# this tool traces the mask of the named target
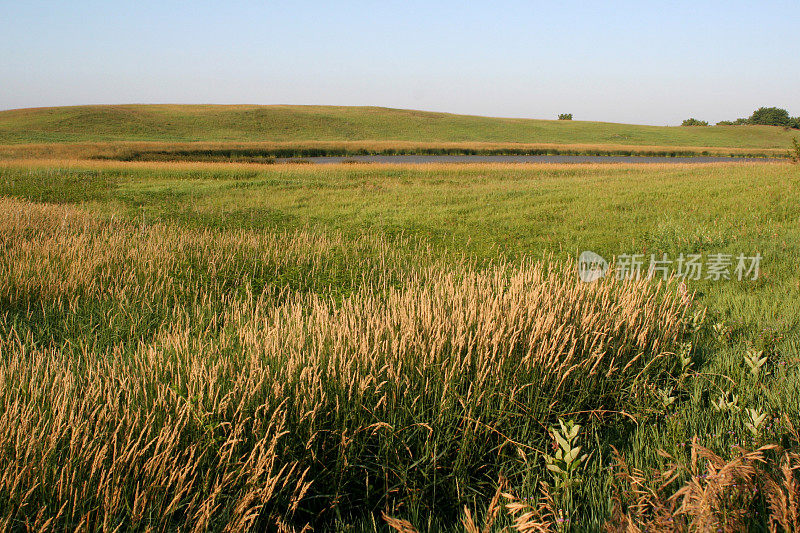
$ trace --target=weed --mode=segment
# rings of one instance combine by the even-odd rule
[[[560,429],[551,427],[551,432],[557,447],[554,457],[544,453],[545,462],[547,470],[553,473],[557,490],[568,489],[571,485],[580,480],[579,471],[582,465],[586,460],[589,454],[581,454],[582,446],[577,444],[580,435],[581,427],[572,420],[565,421],[558,419]]]
[[[744,361],[749,369],[751,375],[755,377],[760,376],[764,367],[767,362],[767,356],[763,356],[763,350],[748,349],[744,356]]]
[[[719,396],[717,400],[713,405],[716,410],[722,412],[733,411],[737,411],[740,409],[738,396],[735,394],[726,393]]]
[[[759,409],[749,408],[746,410],[749,420],[745,424],[745,426],[755,438],[759,436],[766,420],[767,414],[760,411]]]

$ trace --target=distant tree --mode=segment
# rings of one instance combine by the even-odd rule
[[[792,117],[789,122],[789,127],[795,129],[800,129],[800,117]]]
[[[559,120],[571,120],[573,119],[573,115],[570,113],[566,113],[562,114],[559,114],[558,117]]]
[[[761,107],[752,114],[749,120],[751,124],[782,126],[788,126],[790,123],[790,117],[788,111],[784,109],[773,107]]]
[[[682,122],[682,126],[709,126],[709,123],[706,121],[702,121],[694,118],[690,118],[688,119],[687,119]]]
[[[800,163],[800,142],[798,142],[797,138],[792,138],[792,146],[790,147],[789,154],[790,159],[795,163]]]
[[[739,118],[734,121],[731,121],[725,120],[717,122],[716,125],[724,126],[727,125],[745,125],[750,124],[750,120],[746,118]]]

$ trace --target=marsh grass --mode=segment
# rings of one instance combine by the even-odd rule
[[[338,299],[321,285],[340,248],[353,245],[312,234],[261,235],[241,232],[232,235],[98,219],[76,209],[2,199],[0,203],[0,298],[4,311],[0,318],[0,451],[0,516],[6,529],[232,529],[310,523],[316,526],[381,510],[417,509],[442,517],[457,517],[463,505],[490,488],[503,471],[519,484],[538,467],[538,454],[549,442],[545,423],[566,412],[621,411],[650,384],[665,379],[684,331],[687,303],[671,285],[609,280],[589,285],[577,281],[569,265],[505,264],[478,269],[467,261],[444,265],[420,251],[414,264],[406,265],[379,239],[371,240],[372,266],[336,266]]]
[[[615,447],[626,464],[650,481],[677,464],[679,475],[669,487],[651,486],[676,520],[690,529],[695,512],[678,513],[682,499],[669,499],[696,477],[701,495],[709,482],[707,462],[720,466],[762,446],[781,445],[789,456],[772,447],[747,482],[770,498],[722,499],[721,512],[739,516],[751,530],[789,529],[797,495],[795,427],[800,415],[797,260],[800,231],[797,167],[790,165],[532,165],[314,166],[232,163],[88,162],[44,161],[0,164],[0,516],[6,529],[234,530],[255,529],[377,530],[392,524],[412,530],[597,530],[628,513],[627,527],[651,525],[654,512],[632,513],[637,485],[616,477]],[[579,284],[569,258],[588,247],[611,259],[616,252],[762,252],[763,278],[751,284],[694,282],[685,287],[654,282]],[[579,483],[560,483],[545,467],[559,446],[549,429],[570,418],[581,424]],[[749,351],[767,359],[755,374],[745,360]],[[703,456],[692,466],[695,444],[718,456]],[[761,420],[755,433],[748,429],[754,411]]]

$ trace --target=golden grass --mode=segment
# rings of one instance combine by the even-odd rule
[[[616,476],[618,481],[614,513],[608,524],[608,531],[627,531],[634,533],[645,531],[661,532],[716,531],[734,532],[747,530],[753,519],[754,502],[762,497],[766,500],[768,515],[765,519],[770,531],[794,532],[800,525],[800,455],[780,450],[777,445],[765,445],[753,451],[737,450],[729,460],[698,444],[695,437],[690,448],[691,453],[688,465],[662,452],[663,456],[669,461],[668,468],[650,475],[631,467],[618,455]]]
[[[329,523],[331,516],[384,508],[389,512],[428,495],[423,489],[430,474],[442,477],[438,490],[458,495],[458,488],[479,469],[496,476],[504,463],[525,467],[548,418],[579,409],[616,409],[674,362],[689,304],[673,285],[608,278],[591,285],[578,282],[571,265],[497,264],[479,270],[466,262],[446,265],[429,258],[402,268],[390,248],[379,240],[367,243],[380,251],[352,293],[336,300],[323,292],[270,283],[268,275],[302,267],[294,286],[310,286],[343,243],[335,238],[304,233],[271,235],[242,231],[219,233],[96,219],[76,209],[0,199],[0,300],[7,311],[0,316],[0,517],[4,529],[62,530],[67,529],[238,530]],[[69,328],[87,328],[80,336],[69,335]],[[425,452],[435,442],[439,454]]]

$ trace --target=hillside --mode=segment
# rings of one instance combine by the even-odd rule
[[[434,143],[534,143],[651,146],[716,147],[755,149],[784,149],[797,132],[766,126],[665,127],[593,122],[496,118],[371,107],[212,105],[121,105],[38,108],[0,111],[0,144],[107,142],[135,141],[142,142],[204,142],[407,141]]]

